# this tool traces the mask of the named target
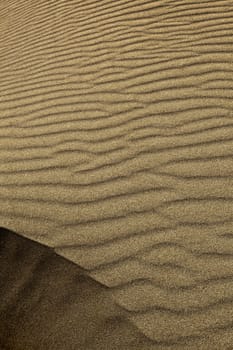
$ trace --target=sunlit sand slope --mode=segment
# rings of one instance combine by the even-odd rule
[[[51,1],[1,0],[0,6],[0,225],[15,230],[22,235],[54,248],[56,252],[86,269],[91,277],[109,288],[109,294],[121,309],[129,314],[129,321],[156,349],[221,350],[231,349],[233,342],[233,80],[233,4],[231,0],[201,1],[167,0],[159,1],[61,0]]]

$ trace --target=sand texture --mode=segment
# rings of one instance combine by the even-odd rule
[[[233,2],[229,0],[152,0],[0,0],[0,224],[37,243],[27,242],[40,251],[39,243],[55,250],[52,272],[57,260],[64,270],[75,269],[75,263],[90,277],[82,288],[96,294],[105,309],[107,304],[116,316],[113,330],[87,334],[101,339],[99,345],[75,343],[66,348],[61,344],[53,349],[78,349],[233,350]],[[66,313],[71,325],[67,332],[75,325],[76,319],[72,314]],[[53,273],[46,278],[56,281]],[[89,310],[95,316],[93,303]],[[75,296],[77,286],[71,285]],[[114,337],[110,344],[106,337]],[[116,343],[120,336],[122,344]],[[74,303],[74,310],[80,307]]]

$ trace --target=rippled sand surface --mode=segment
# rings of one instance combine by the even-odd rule
[[[70,293],[77,296],[78,281],[67,286],[62,281],[66,271],[71,280],[75,274],[84,273],[83,293],[98,294],[88,312],[97,320],[108,319],[108,304],[111,311],[112,329],[108,325],[89,329],[87,335],[76,337],[68,346],[58,337],[55,348],[49,343],[42,349],[138,349],[233,350],[233,36],[233,3],[229,0],[190,1],[180,0],[147,1],[141,0],[55,0],[0,0],[0,226],[9,228],[20,235],[9,234],[9,255],[4,248],[0,253],[6,269],[21,263],[21,255],[10,253],[14,245],[33,246],[33,255],[39,259],[41,282],[29,282],[37,276],[37,270],[29,272],[22,266],[24,281],[28,281],[29,300],[31,304],[34,285],[43,290],[44,298],[56,298],[56,268],[60,268],[61,278],[60,294],[68,296],[63,301],[66,312],[64,338],[71,335],[71,328],[89,324],[89,318],[76,318],[80,305],[72,301],[75,313],[69,313]],[[1,344],[12,350],[40,349],[34,342],[13,347],[14,342]],[[53,255],[53,267],[45,266],[39,250],[44,249]],[[18,307],[28,291],[22,288],[23,293],[12,302],[12,308]],[[58,320],[62,311],[56,299],[53,318]],[[9,281],[9,287],[18,292],[18,277]],[[5,339],[7,319],[1,329]],[[37,309],[39,314],[43,305],[40,301]],[[99,346],[93,343],[96,338],[100,339]],[[107,337],[114,338],[112,343],[107,341]],[[31,306],[26,313],[32,314]]]

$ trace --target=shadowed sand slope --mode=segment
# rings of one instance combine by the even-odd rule
[[[233,3],[229,0],[190,1],[180,0],[147,1],[99,0],[62,0],[0,1],[0,225],[13,229],[22,235],[53,248],[59,254],[83,267],[91,277],[107,287],[110,298],[127,313],[128,319],[152,345],[152,349],[203,349],[224,350],[232,348],[233,339],[233,82]],[[140,349],[147,349],[146,342]]]
[[[1,228],[0,245],[0,260],[1,264],[0,275],[0,296],[1,300],[0,309],[0,343],[1,349],[18,350],[43,350],[110,349],[141,349],[145,343],[147,349],[151,349],[152,342],[147,339],[127,320],[125,312],[117,306],[107,292],[107,288],[101,285],[86,275],[84,270],[56,255],[52,250],[37,243],[28,240]]]

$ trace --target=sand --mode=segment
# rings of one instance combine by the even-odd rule
[[[140,349],[144,346],[148,349],[153,349],[152,343],[137,330],[127,319],[127,312],[115,304],[110,295],[107,288],[88,277],[83,269],[55,254],[52,249],[38,244],[21,237],[10,231],[1,229],[0,244],[1,253],[0,258],[1,263],[0,276],[0,291],[1,299],[0,310],[1,314],[0,329],[0,350],[22,349],[27,350],[47,350],[106,349]]]
[[[94,288],[107,290],[107,302],[122,312],[125,326],[119,320],[119,334],[125,329],[137,339],[145,339],[138,349],[201,349],[226,350],[233,349],[233,168],[233,5],[230,0],[202,1],[166,0],[160,1],[124,0],[58,0],[54,1],[40,0],[0,0],[0,226],[16,231],[19,239],[27,238],[24,245],[32,244],[36,252],[41,244],[57,254],[54,258],[65,270],[81,268],[88,279]],[[103,343],[95,349],[130,349],[127,339],[128,332],[122,336],[126,345],[103,342],[107,335],[93,332],[85,337],[99,337]],[[81,322],[68,312],[66,321],[79,329]],[[86,347],[73,342],[67,349]],[[61,343],[56,349],[66,349]],[[68,325],[67,333],[72,332]]]

